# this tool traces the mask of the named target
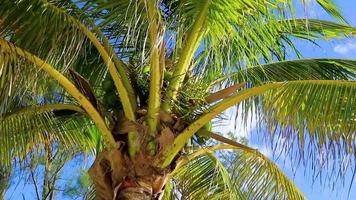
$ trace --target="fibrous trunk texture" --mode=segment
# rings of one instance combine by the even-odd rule
[[[139,186],[133,187],[129,187],[121,190],[117,195],[116,199],[119,200],[149,200],[154,199],[153,194],[152,188],[151,186],[147,184],[141,185],[139,183]]]
[[[137,122],[129,122],[123,117],[119,115],[114,123],[112,132],[118,146],[115,150],[105,151],[98,154],[94,163],[89,171],[89,173],[94,183],[98,200],[127,200],[125,199],[159,200],[168,178],[168,174],[175,168],[175,160],[171,165],[164,169],[159,168],[154,165],[154,161],[160,158],[162,152],[171,146],[177,134],[181,132],[188,124],[183,121],[174,115],[167,114],[162,111],[159,116],[160,122],[157,127],[157,133],[152,139],[147,132],[148,128],[145,122],[147,110],[142,109],[137,111],[138,117]],[[133,159],[128,156],[127,137],[125,137],[129,131],[137,131],[140,142],[140,150]],[[152,154],[150,144],[154,145]],[[175,159],[179,159],[179,154]]]
[[[89,173],[94,183],[96,190],[96,200],[158,200],[160,197],[166,181],[166,172],[151,166],[152,161],[145,156],[138,155],[132,162],[126,155],[122,153],[122,149],[120,148],[110,151],[104,151],[99,154],[98,155],[94,163],[89,171]]]

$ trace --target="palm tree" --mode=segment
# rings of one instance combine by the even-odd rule
[[[335,59],[303,59],[294,45],[295,39],[310,41],[354,36],[356,29],[348,25],[335,5],[329,0],[315,1],[338,22],[325,21],[317,19],[301,19],[295,17],[294,2],[290,0],[261,1],[231,0],[120,0],[116,1],[96,0],[2,0],[0,4],[0,104],[1,119],[0,130],[0,158],[3,164],[11,168],[11,163],[24,161],[30,152],[41,149],[50,142],[68,148],[78,147],[84,150],[96,150],[96,159],[89,172],[95,186],[97,199],[172,199],[176,198],[199,199],[207,198],[228,199],[306,199],[303,195],[281,170],[272,161],[257,150],[213,132],[211,128],[212,120],[218,118],[227,109],[238,104],[241,116],[246,123],[251,120],[249,112],[260,124],[267,142],[284,141],[279,147],[307,165],[311,163],[317,171],[330,168],[330,161],[336,173],[342,176],[345,168],[354,163],[356,122],[356,61]],[[234,158],[227,164],[222,161],[224,149]],[[290,50],[298,56],[298,60],[286,60],[286,55]]]

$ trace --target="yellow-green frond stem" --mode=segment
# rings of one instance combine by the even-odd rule
[[[158,33],[159,21],[160,19],[158,13],[159,12],[157,8],[157,1],[155,0],[146,0],[147,12],[148,17],[149,21],[149,35],[152,45],[154,45],[156,41],[157,43],[157,38],[159,37]]]
[[[81,27],[83,31],[97,49],[105,63],[107,64],[109,71],[110,74],[118,91],[123,107],[125,114],[126,117],[130,120],[135,120],[135,116],[132,104],[131,104],[128,92],[123,83],[122,78],[119,73],[116,67],[108,53],[98,40],[93,33],[88,30],[83,24]]]
[[[149,96],[147,121],[150,135],[154,135],[155,134],[158,121],[158,117],[160,108],[160,104],[161,94],[160,88],[161,84],[161,72],[159,64],[159,48],[155,46],[152,53],[152,57],[150,71],[150,85]]]
[[[196,21],[195,21],[182,50],[180,57],[176,66],[173,73],[172,79],[168,86],[167,92],[164,99],[163,106],[163,110],[168,113],[170,113],[172,104],[176,99],[177,93],[182,84],[186,74],[188,72],[190,63],[194,55],[205,32],[205,28],[204,27],[210,4],[212,0],[206,0],[202,9],[198,15]]]
[[[150,86],[149,93],[148,112],[147,116],[148,130],[150,135],[154,136],[156,132],[156,129],[158,121],[158,117],[160,109],[161,91],[161,84],[162,68],[165,67],[160,65],[160,47],[162,44],[164,42],[159,39],[164,37],[159,32],[158,28],[160,24],[159,23],[160,17],[159,19],[158,11],[155,0],[146,0],[148,18],[149,20],[149,33],[151,44],[151,53],[150,76]]]
[[[123,108],[125,115],[129,120],[134,121],[136,120],[135,114],[133,109],[134,107],[131,101],[130,100],[129,94],[117,69],[114,63],[108,53],[105,49],[100,43],[92,32],[90,32],[85,26],[81,26],[83,30],[87,36],[92,42],[99,52],[104,61],[107,65],[111,76],[117,89]],[[138,138],[138,133],[136,132],[129,132],[128,135],[128,150],[131,157],[134,157],[136,153],[140,148]]]
[[[13,52],[20,56],[25,58],[34,64],[40,69],[46,72],[50,76],[54,79],[59,82],[60,85],[71,95],[76,99],[93,121],[97,126],[101,133],[103,137],[104,141],[108,148],[114,148],[116,143],[102,116],[99,113],[86,97],[77,89],[73,83],[59,72],[52,66],[36,56],[20,48],[15,46],[7,41],[0,38],[0,47],[6,51]]]
[[[102,32],[93,23],[89,23],[92,28],[93,32],[99,36],[103,43],[103,46],[107,52],[108,52],[114,63],[122,80],[122,82],[128,93],[129,98],[132,106],[132,109],[135,110],[137,109],[137,104],[136,95],[131,83],[130,78],[129,80],[125,64],[123,62],[118,56],[115,52],[113,48],[110,44],[109,42]]]
[[[129,132],[128,135],[128,152],[130,157],[133,158],[134,158],[136,154],[140,148],[139,137],[138,138],[138,134],[135,130],[135,132]]]

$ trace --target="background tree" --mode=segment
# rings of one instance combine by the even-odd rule
[[[3,0],[0,4],[0,49],[1,147],[0,156],[6,166],[10,167],[14,159],[25,160],[30,152],[52,143],[68,148],[99,149],[102,143],[105,148],[96,154],[96,159],[89,173],[94,183],[97,199],[144,199],[184,197],[193,199],[208,198],[233,199],[305,199],[303,195],[275,164],[257,150],[211,132],[211,120],[217,117],[225,110],[235,105],[241,106],[243,120],[248,120],[247,113],[251,112],[267,129],[264,136],[271,141],[281,138],[285,141],[282,148],[296,155],[296,159],[310,161],[317,170],[329,167],[326,163],[333,161],[333,168],[341,177],[350,163],[354,163],[356,102],[355,61],[332,59],[315,59],[285,60],[286,50],[291,49],[300,56],[291,39],[295,37],[308,40],[353,36],[355,29],[347,24],[335,5],[329,0],[316,0],[337,22],[324,21],[316,19],[298,19],[294,17],[293,2],[288,0],[267,1],[213,0],[112,1],[92,0]],[[220,161],[219,150],[237,150],[234,170],[229,172]],[[211,146],[203,138],[212,138],[223,144]],[[173,189],[183,184],[185,190]],[[338,162],[346,158],[349,162]]]
[[[6,166],[1,166],[0,171],[0,200],[3,200],[4,198],[5,192],[9,184],[10,174],[10,169],[5,167]]]
[[[70,175],[70,173],[66,173],[68,169],[65,169],[65,165],[69,163],[69,161],[84,161],[75,157],[88,156],[88,154],[81,155],[73,149],[69,149],[63,150],[63,148],[51,146],[51,147],[47,146],[45,150],[39,154],[32,152],[29,157],[28,162],[24,164],[19,170],[27,176],[26,184],[30,183],[33,187],[36,195],[36,199],[40,200],[42,199],[51,200],[60,198],[60,195],[67,195],[73,199],[77,198],[85,199],[91,185],[88,174],[78,168],[79,174]],[[63,178],[68,179],[69,175],[69,179],[66,185],[63,185]],[[63,176],[67,174],[67,177]]]

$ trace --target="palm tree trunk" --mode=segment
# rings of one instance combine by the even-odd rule
[[[148,156],[139,155],[131,161],[126,153],[123,154],[121,149],[118,149],[110,151],[106,151],[99,153],[89,172],[89,174],[94,184],[96,191],[96,200],[158,200],[164,186],[168,178],[167,171],[163,171],[152,166],[152,160],[147,159]]]
[[[152,200],[153,198],[153,194],[152,189],[153,188],[148,185],[143,186],[143,185],[138,186],[140,187],[129,187],[122,190],[121,190],[119,194],[117,195],[116,200]]]

